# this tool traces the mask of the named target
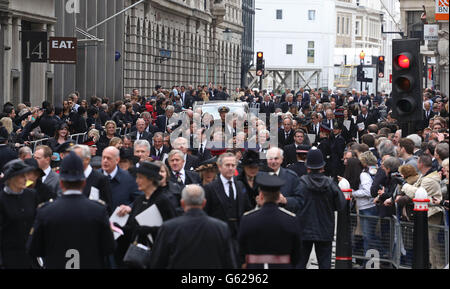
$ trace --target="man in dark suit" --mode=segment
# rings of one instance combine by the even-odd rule
[[[321,122],[320,120],[321,114],[314,112],[311,115],[312,122],[311,123],[308,128],[308,133],[310,134],[314,134],[315,136],[315,138],[314,143],[318,142],[318,140],[320,136],[320,126]]]
[[[364,129],[358,128],[359,137],[360,137],[364,134],[367,133],[367,127],[371,124],[375,124],[378,122],[377,121],[373,116],[371,113],[369,113],[367,106],[361,106],[361,112],[357,117],[357,122],[356,120],[357,127],[359,123],[364,123]]]
[[[195,138],[198,143],[198,148],[193,148],[191,149],[192,155],[196,156],[198,159],[198,163],[200,163],[204,161],[212,158],[211,150],[209,148],[210,146],[206,138],[205,130],[204,128],[200,128],[199,130],[198,128]]]
[[[96,201],[100,200],[106,205],[109,215],[113,214],[111,210],[112,201],[112,197],[111,190],[108,178],[99,172],[95,170],[90,166],[91,156],[90,150],[88,146],[84,145],[76,145],[72,147],[72,149],[82,161],[83,165],[84,175],[86,179],[86,184],[83,189],[83,195],[92,200]]]
[[[299,148],[304,142],[305,138],[305,134],[303,130],[299,129],[294,132],[294,143],[292,144],[287,145],[283,148],[284,152],[284,156],[283,167],[287,167],[286,166],[297,162],[297,154],[296,152]]]
[[[153,145],[151,146],[150,155],[154,160],[161,160],[165,159],[170,151],[169,147],[163,145],[163,134],[160,132],[158,132],[154,134],[153,139]]]
[[[283,162],[283,155],[282,150],[276,147],[273,147],[267,151],[266,158],[267,156],[267,164],[271,171],[272,172],[265,172],[265,174],[274,174],[285,180],[286,182],[281,188],[281,192],[280,199],[278,204],[288,210],[294,213],[296,212],[301,204],[301,194],[298,188],[299,183],[299,179],[295,172],[285,168],[282,168],[281,165]]]
[[[183,108],[188,109],[193,106],[193,99],[189,91],[186,91],[185,86],[181,86],[180,90],[181,90],[179,94],[181,99]]]
[[[44,171],[45,175],[42,178],[42,182],[50,187],[53,195],[61,196],[61,192],[60,184],[59,175],[53,171],[50,165],[51,164],[52,150],[47,145],[37,146],[34,153],[34,157],[38,163],[40,169]]]
[[[286,101],[282,103],[281,104],[281,108],[283,113],[286,113],[294,103],[293,100],[293,96],[292,94],[288,94],[286,97]]]
[[[106,176],[109,180],[110,185],[111,189],[112,201],[111,210],[114,211],[118,206],[125,205],[129,205],[133,202],[135,197],[138,190],[137,184],[135,180],[129,172],[125,171],[118,167],[118,165],[120,158],[120,152],[117,148],[113,147],[107,147],[102,154],[102,168],[100,172]]]
[[[130,137],[132,141],[141,140],[143,139],[149,141],[149,143],[151,143],[152,135],[151,131],[150,133],[145,130],[146,128],[145,120],[143,118],[139,118],[136,122],[136,128],[137,130],[132,132],[128,134]]]
[[[345,140],[341,134],[342,130],[342,124],[335,120],[334,124],[333,133],[334,137],[331,138],[331,147],[330,166],[331,170],[330,171],[332,177],[341,176],[343,175],[344,171],[343,156],[345,148],[345,144],[346,144]]]
[[[283,121],[283,129],[280,129],[278,135],[278,144],[280,148],[282,148],[287,145],[294,143],[294,132],[292,128],[292,119],[286,117]]]
[[[170,180],[178,183],[183,186],[191,184],[201,184],[201,179],[197,172],[193,171],[185,170],[184,159],[184,153],[178,149],[174,149],[169,153],[168,160],[168,164],[171,171]]]
[[[174,111],[174,106],[170,105],[168,105],[165,110],[165,114],[163,115],[159,115],[156,120],[156,126],[158,127],[159,131],[164,133],[166,132],[170,133],[179,126],[178,123],[174,123],[171,119],[173,115]]]
[[[265,113],[266,115],[266,122],[267,124],[269,120],[270,122],[270,115],[271,113],[275,113],[275,106],[273,102],[270,98],[270,96],[269,94],[265,94],[264,96],[264,100],[260,102],[260,111],[258,111],[262,114]]]
[[[199,158],[193,155],[188,154],[189,147],[187,139],[183,138],[183,137],[176,138],[172,145],[173,149],[180,150],[184,155],[184,169],[193,171],[194,170],[199,166],[200,162],[199,163]]]
[[[115,244],[108,217],[106,206],[98,202],[87,199],[81,192],[85,182],[82,161],[73,151],[61,163],[61,186],[63,190],[62,196],[53,202],[45,204],[38,209],[34,225],[31,231],[27,246],[28,253],[34,257],[42,257],[45,269],[100,269],[108,267],[105,263],[106,257],[114,252]]]
[[[237,266],[233,251],[231,235],[228,227],[226,223],[218,219],[207,216],[203,209],[206,203],[205,193],[202,187],[198,185],[188,185],[183,189],[182,194],[181,205],[186,213],[183,216],[164,222],[159,231],[152,250],[150,268],[155,269],[235,269]]]
[[[429,124],[430,119],[434,117],[435,115],[435,114],[431,108],[430,101],[429,103],[428,101],[423,103],[424,108],[423,117],[423,127],[426,128],[430,125]]]
[[[331,109],[327,109],[326,112],[326,119],[323,120],[322,123],[323,124],[327,126],[328,128],[333,129],[334,129],[333,124],[334,126],[334,116],[335,118],[333,111]]]
[[[296,151],[296,153],[297,161],[294,163],[287,166],[287,169],[294,171],[297,175],[299,177],[303,176],[303,175],[307,174],[307,169],[305,164],[307,152],[310,150],[311,146],[307,145],[301,144]]]
[[[231,153],[224,153],[219,158],[217,162],[220,174],[213,182],[205,186],[205,191],[207,202],[204,210],[209,216],[214,217],[228,223],[233,239],[236,239],[239,227],[240,220],[243,214],[251,209],[249,198],[245,191],[245,187],[234,175],[237,165],[236,157]]]

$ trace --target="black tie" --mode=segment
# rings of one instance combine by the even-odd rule
[[[108,174],[108,178],[110,182],[112,180],[112,176]]]
[[[156,153],[156,155],[159,159],[160,154],[160,150],[157,150]]]
[[[200,154],[203,155],[203,144],[201,144],[200,149]]]
[[[229,195],[230,199],[234,200],[235,198],[234,192],[232,184],[232,181],[227,182],[229,183]]]
[[[141,132],[139,138],[141,141],[142,137],[142,133]]]

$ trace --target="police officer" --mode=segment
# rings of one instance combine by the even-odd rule
[[[329,177],[323,175],[324,168],[326,164],[323,158],[322,152],[318,149],[313,148],[307,153],[306,166],[308,170],[308,174],[301,177],[300,182],[299,189],[302,195],[302,202],[297,213],[297,217],[300,227],[300,233],[302,240],[300,260],[297,269],[305,269],[309,259],[313,243],[319,265],[319,269],[330,269],[331,265],[332,243],[334,235],[335,223],[335,211],[341,211],[345,206],[345,197],[335,182]]]
[[[257,176],[255,180],[259,187],[259,196],[258,201],[261,208],[250,211],[244,214],[241,221],[238,237],[241,261],[244,263],[243,268],[255,269],[270,268],[295,268],[300,256],[300,240],[298,222],[296,221],[295,214],[285,209],[278,206],[278,201],[280,197],[280,189],[285,182],[282,178],[274,175],[266,175],[262,176]]]
[[[307,169],[305,164],[306,156],[311,147],[307,145],[301,144],[296,151],[297,162],[289,165],[288,164],[287,168],[293,171],[300,177],[306,174],[307,173]]]
[[[61,197],[54,202],[44,204],[38,210],[33,228],[31,229],[27,247],[29,254],[34,257],[42,257],[45,268],[54,269],[75,268],[86,269],[106,268],[105,257],[113,253],[115,244],[109,222],[106,206],[99,202],[90,200],[81,193],[85,184],[85,179],[82,161],[74,152],[70,152],[61,162],[60,183],[63,193]]]

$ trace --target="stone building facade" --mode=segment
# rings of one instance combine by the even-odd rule
[[[134,88],[140,89],[142,94],[149,95],[157,84],[169,88],[173,85],[189,85],[193,86],[210,83],[219,84],[232,88],[240,86],[242,40],[240,35],[243,31],[242,18],[242,5],[241,0],[216,1],[192,0],[177,0],[175,1],[148,1],[126,12],[124,16],[125,28],[125,34],[123,55],[124,69],[124,91],[130,91]],[[169,50],[171,54],[170,58],[166,60],[160,58],[160,50]],[[227,28],[231,31],[228,35],[224,32]],[[129,0],[124,5],[132,5]]]
[[[53,66],[46,63],[32,63],[28,65],[22,60],[22,31],[30,30],[35,31],[47,32],[49,37],[53,35],[56,21],[54,10],[55,0],[0,0],[0,104],[10,101],[16,105],[21,102],[28,102],[34,105],[40,105],[44,99],[53,100],[53,85],[54,81]]]

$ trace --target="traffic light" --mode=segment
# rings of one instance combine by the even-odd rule
[[[420,58],[420,39],[414,38],[410,39],[397,39],[393,40],[393,49],[392,80],[392,94],[393,106],[392,116],[400,121],[418,121],[423,119],[422,96],[422,75],[423,71],[422,66],[422,61]]]
[[[385,57],[383,56],[379,56],[378,59],[377,68],[377,72],[378,78],[384,78],[384,73]]]
[[[364,81],[364,74],[363,67],[362,65],[358,65],[357,68],[357,81],[361,82]]]
[[[257,62],[256,60],[257,65],[256,66],[256,75],[258,76],[262,76],[263,74],[264,69],[263,52],[257,52],[256,57],[257,55]]]

